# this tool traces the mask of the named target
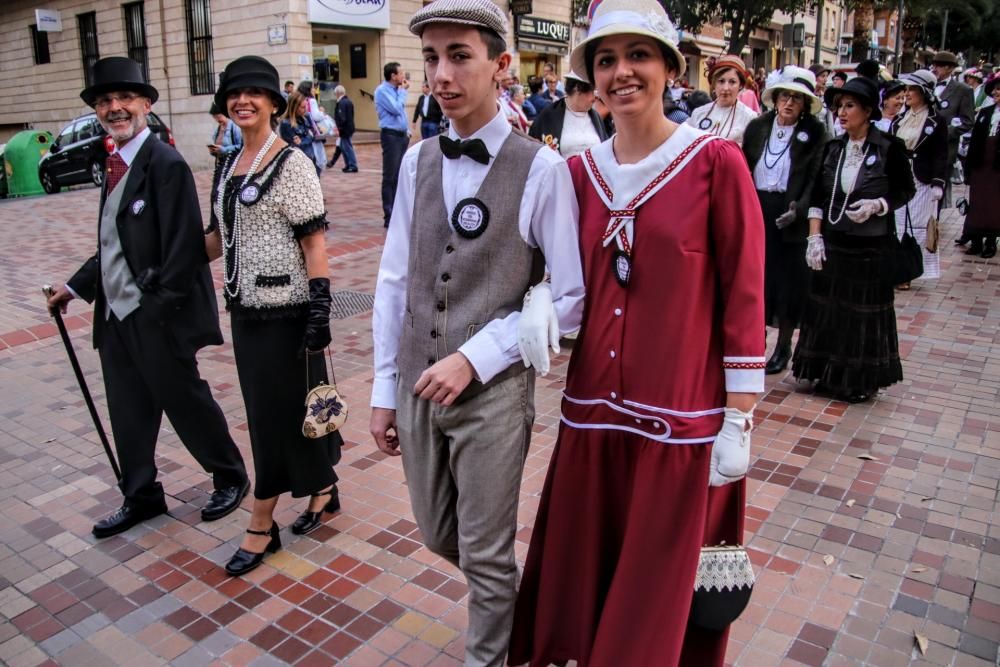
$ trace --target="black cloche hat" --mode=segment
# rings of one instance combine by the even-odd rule
[[[95,106],[96,98],[101,94],[118,91],[134,91],[148,98],[152,104],[158,100],[158,91],[146,82],[141,66],[134,60],[124,57],[106,57],[95,62],[92,70],[94,83],[83,90],[79,95],[90,108]]]
[[[824,100],[828,108],[832,108],[835,97],[846,94],[855,97],[871,108],[870,120],[875,121],[881,119],[881,113],[879,107],[880,101],[878,87],[875,81],[863,76],[856,76],[838,88],[827,88],[824,94]]]
[[[280,81],[277,69],[268,61],[262,57],[250,55],[238,58],[227,65],[222,75],[220,84],[215,96],[215,103],[224,115],[228,115],[226,100],[229,93],[235,90],[247,88],[257,88],[269,92],[277,107],[277,115],[283,114],[287,106],[287,102],[281,93]]]

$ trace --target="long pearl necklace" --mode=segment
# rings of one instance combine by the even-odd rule
[[[223,229],[224,260],[225,268],[225,293],[232,299],[237,297],[240,291],[239,277],[242,206],[242,197],[244,190],[266,155],[277,139],[277,135],[272,131],[262,147],[258,152],[238,189],[236,196],[241,201],[235,202],[233,219],[230,233],[227,237]],[[219,189],[216,200],[216,217],[223,222],[223,203],[226,188],[235,171],[237,166],[245,151],[245,146],[237,155],[231,167],[220,182]],[[229,250],[232,250],[232,263],[229,262]]]
[[[849,198],[853,190],[856,183],[852,183],[850,187],[844,196],[843,204],[835,220],[833,216],[834,202],[837,193],[840,188],[841,172],[844,165],[844,155],[855,148],[854,144],[849,140],[839,156],[828,211],[828,217],[830,224],[834,225],[838,224],[843,217],[847,207]],[[850,162],[857,163],[859,167],[867,159],[868,149],[862,151],[857,148],[858,157],[857,158],[852,154]]]

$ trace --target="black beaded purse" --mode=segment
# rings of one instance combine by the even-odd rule
[[[691,621],[698,627],[708,630],[721,632],[741,615],[749,603],[755,581],[755,577],[748,553],[743,546],[721,546],[702,547],[695,582],[691,613]]]

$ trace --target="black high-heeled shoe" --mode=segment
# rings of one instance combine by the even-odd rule
[[[784,371],[792,355],[791,343],[783,344],[779,343],[765,366],[765,374],[776,374]]]
[[[269,535],[271,539],[265,548],[265,552],[255,553],[239,547],[225,567],[227,574],[234,576],[240,576],[253,570],[261,564],[266,553],[275,553],[282,547],[278,526],[273,522],[271,528],[266,531],[247,529],[246,532],[253,535]]]
[[[329,490],[311,495],[314,498],[330,495],[332,497],[321,510],[315,512],[307,510],[302,513],[296,520],[291,527],[291,531],[297,535],[304,535],[310,533],[321,525],[323,513],[337,513],[341,508],[339,497],[339,493],[335,484]]]

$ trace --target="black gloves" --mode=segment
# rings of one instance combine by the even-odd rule
[[[309,304],[305,335],[305,348],[310,351],[321,351],[331,343],[330,320],[331,301],[330,282],[328,278],[310,278],[309,283]]]

